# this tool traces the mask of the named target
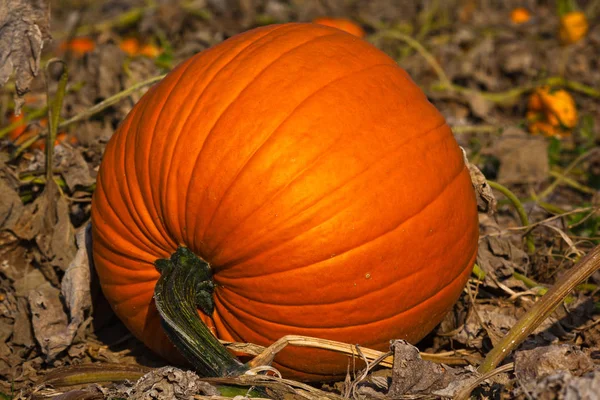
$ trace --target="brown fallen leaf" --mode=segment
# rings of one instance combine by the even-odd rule
[[[42,352],[48,360],[53,360],[60,352],[64,350],[70,345],[72,338],[67,337],[66,332],[68,321],[60,296],[60,291],[48,283],[33,290],[29,295],[29,304],[32,316],[32,323],[35,337],[40,347]]]
[[[392,343],[391,348],[394,353],[394,363],[392,373],[392,381],[387,395],[392,398],[397,398],[407,395],[422,394],[444,389],[448,387],[454,382],[465,379],[473,379],[469,374],[465,375],[462,370],[452,368],[447,366],[422,359],[417,348],[402,340],[397,340]]]
[[[12,230],[20,238],[26,240],[34,240],[43,256],[42,261],[65,271],[75,254],[75,248],[73,228],[70,221],[68,201],[62,196],[58,187],[54,181],[50,181],[46,186],[43,194],[36,199],[33,203],[26,206]]]
[[[515,373],[517,377],[521,382],[535,380],[562,371],[566,371],[573,375],[582,375],[594,369],[594,363],[591,358],[576,346],[567,344],[538,347],[531,350],[523,350],[515,352]]]
[[[487,286],[498,288],[498,282],[502,282],[513,277],[515,270],[522,271],[526,270],[529,263],[529,258],[527,254],[509,240],[502,237],[488,236],[480,239],[477,258],[477,263],[486,274],[484,282]],[[525,285],[519,285],[520,288],[526,289]],[[514,282],[510,282],[510,286],[513,286]]]
[[[0,0],[0,86],[3,86],[14,72],[16,93],[15,100],[15,114],[19,114],[23,101],[22,96],[27,93],[31,82],[39,73],[41,52],[44,40],[50,39],[49,24],[50,6],[45,0]]]
[[[61,283],[61,291],[70,315],[70,321],[67,330],[67,334],[73,339],[78,329],[85,321],[86,314],[90,309],[92,305],[90,286],[90,271],[89,258],[86,243],[91,237],[91,233],[89,229],[90,225],[88,224],[78,231],[76,237],[78,250],[74,258],[67,269]]]
[[[497,211],[497,202],[491,188],[487,182],[486,178],[476,165],[470,163],[466,157],[466,153],[463,148],[464,161],[468,168],[470,175],[473,187],[475,191],[476,195],[478,211],[482,213],[486,213],[491,216]]]
[[[62,171],[61,174],[70,192],[73,193],[79,187],[87,188],[95,182],[95,179],[91,177],[89,167],[79,149],[70,148],[65,146],[57,146],[55,149],[55,154],[56,160],[55,165]]]
[[[34,346],[35,342],[33,337],[32,326],[29,313],[29,309],[27,299],[23,298],[18,298],[18,313],[16,316],[13,328],[13,336],[12,343],[16,345],[22,346],[28,349]]]
[[[528,398],[541,399],[579,400],[597,399],[600,392],[600,370],[595,370],[582,376],[575,376],[566,371],[562,371],[545,377],[537,381],[536,385],[531,391],[526,391]]]
[[[16,223],[22,211],[23,207],[20,197],[14,187],[6,180],[2,177],[0,177],[0,230],[11,230]]]

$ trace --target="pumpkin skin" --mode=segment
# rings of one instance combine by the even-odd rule
[[[457,300],[471,271],[477,249],[478,227],[475,197],[463,156],[445,120],[396,62],[370,44],[339,30],[312,24],[282,24],[260,28],[235,36],[185,61],[144,95],[109,141],[105,151],[92,204],[93,254],[102,289],[114,310],[132,333],[158,354],[174,362],[182,359],[162,331],[152,296],[159,274],[152,263],[159,258],[167,258],[182,244],[213,266],[215,311],[212,318],[199,314],[220,339],[268,345],[286,334],[314,336],[386,350],[391,339],[404,339],[414,343],[430,332]],[[346,374],[348,357],[326,351],[287,347],[276,357],[276,366],[287,376],[308,381]]]

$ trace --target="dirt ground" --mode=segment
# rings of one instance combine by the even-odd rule
[[[0,0],[0,84],[7,81],[0,89],[0,399],[62,396],[67,399],[118,398],[227,398],[246,394],[248,385],[263,389],[254,395],[273,398],[448,398],[472,385],[474,398],[600,399],[600,272],[578,285],[491,376],[480,382],[476,370],[487,354],[556,281],[569,274],[572,267],[600,242],[600,148],[600,1],[577,1],[590,26],[585,36],[571,44],[561,41],[556,1],[434,0],[259,0],[111,1],[73,0],[52,1]],[[321,16],[345,17],[364,28],[366,39],[398,61],[445,117],[470,161],[490,180],[497,205],[481,204],[478,264],[458,303],[439,326],[417,346],[423,355],[420,359],[414,347],[397,341],[392,347],[393,368],[375,363],[364,373],[349,374],[345,381],[307,385],[274,379],[206,383],[191,372],[168,367],[139,343],[112,313],[88,268],[85,237],[96,176],[107,140],[144,92],[181,61],[244,30],[267,24],[300,21],[309,22]],[[52,161],[54,185],[48,185],[45,143],[48,104],[46,93],[60,93],[61,63],[44,68],[53,57],[63,60],[69,72]],[[533,128],[548,110],[534,106],[532,97],[555,96],[561,89],[574,112],[545,131]],[[103,371],[122,371],[125,382],[104,382]],[[519,6],[529,11],[528,20],[516,23],[510,13]],[[247,389],[229,395],[222,385],[233,383]],[[22,104],[21,120],[12,112]]]

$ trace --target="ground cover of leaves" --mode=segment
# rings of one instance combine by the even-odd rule
[[[258,395],[276,398],[436,398],[452,396],[473,382],[475,397],[588,399],[600,394],[600,273],[581,286],[508,358],[500,372],[479,384],[473,368],[539,297],[583,255],[599,243],[600,125],[600,1],[579,1],[591,24],[586,38],[567,47],[559,42],[555,1],[452,1],[234,0],[138,1],[114,0],[103,2],[67,0],[49,5],[45,1],[0,0],[0,109],[0,398],[55,396],[67,391],[69,398],[217,398],[224,381],[207,383],[191,372],[168,367],[133,338],[110,311],[90,270],[85,251],[91,198],[104,147],[117,126],[148,87],[180,61],[235,34],[262,24],[308,20],[325,15],[346,17],[360,24],[368,32],[365,38],[399,61],[445,116],[471,163],[491,179],[509,188],[521,200],[530,225],[524,228],[514,205],[496,190],[497,211],[480,213],[480,246],[476,270],[451,314],[417,347],[424,354],[438,354],[436,364],[404,342],[391,344],[394,369],[374,365],[367,371],[353,371],[345,381],[310,386],[263,377],[245,377],[247,386],[268,387]],[[579,121],[569,136],[561,138],[528,134],[526,117],[529,94],[547,83],[566,89],[575,100]],[[59,130],[67,135],[54,149],[54,185],[45,185],[45,153],[35,138],[45,133],[46,85],[54,93],[60,71],[53,68],[45,75],[45,64],[53,57],[61,57],[69,68],[69,80]],[[76,368],[92,363],[130,365],[135,374],[151,373],[136,381],[90,384],[64,388],[47,377],[64,367]],[[14,138],[12,111],[21,105],[27,128],[23,134],[32,140]],[[510,10],[525,5],[531,12],[530,20],[518,26],[510,21]],[[128,52],[122,42],[132,37],[155,50],[137,54]],[[64,45],[73,37],[88,37],[91,48]]]

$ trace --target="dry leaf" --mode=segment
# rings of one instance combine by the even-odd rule
[[[74,259],[70,264],[66,271],[61,284],[61,291],[70,314],[71,319],[66,333],[73,338],[81,325],[85,319],[85,313],[91,308],[92,304],[90,288],[90,269],[89,256],[86,244],[91,238],[90,225],[88,224],[78,231],[76,237],[78,249]]]
[[[14,234],[25,241],[34,239],[40,251],[44,257],[44,261],[65,271],[75,254],[75,244],[73,239],[74,235],[69,216],[69,205],[67,201],[61,194],[55,182],[51,181],[47,184],[43,194],[36,199],[32,204],[27,205],[13,229]]]
[[[447,387],[451,381],[455,380],[455,373],[454,369],[429,361],[423,360],[417,348],[402,340],[397,340],[392,343],[391,347],[394,353],[394,362],[392,374],[392,380],[388,395],[393,398],[408,394],[429,393],[433,390],[438,390]]]
[[[512,277],[515,269],[522,271],[526,269],[529,263],[529,257],[524,251],[516,246],[509,240],[505,238],[492,236],[480,238],[477,259],[477,263],[486,274],[484,281],[485,285],[492,287],[498,288],[498,283],[506,280],[511,279],[511,282],[503,282],[512,288],[516,284],[524,288],[523,284],[516,280],[512,281]]]
[[[594,363],[587,355],[576,346],[567,344],[540,347],[530,350],[523,350],[515,352],[515,373],[518,379],[522,381],[534,380],[561,371],[566,371],[574,375],[581,375],[594,369]]]
[[[154,399],[158,400],[177,399],[192,399],[196,395],[215,396],[219,394],[218,390],[210,384],[202,381],[194,372],[181,370],[174,367],[164,367],[150,372],[141,377],[136,383],[125,383],[117,386],[111,389],[103,389],[103,394],[108,398],[124,398],[140,400],[147,400]]]
[[[29,91],[30,82],[38,75],[43,41],[50,38],[49,29],[49,20],[50,8],[45,0],[0,0],[0,86],[5,84],[14,71],[16,92],[15,105],[15,113],[19,115],[20,107],[23,103],[22,96]]]
[[[70,148],[63,146],[55,147],[56,166],[62,171],[61,175],[64,179],[69,190],[72,194],[78,187],[88,187],[94,183],[95,179],[91,177],[89,167],[82,155],[79,149]]]
[[[597,399],[600,392],[600,371],[596,370],[580,377],[574,376],[567,372],[559,372],[551,375],[539,380],[533,390],[526,390],[528,398],[537,399],[579,400]]]
[[[471,179],[476,195],[478,211],[492,216],[496,211],[497,203],[492,190],[483,174],[478,167],[473,164],[469,163],[465,155],[465,163],[467,164]]]
[[[4,179],[0,178],[0,230],[11,230],[17,221],[23,209],[23,206],[20,198],[18,194]]]
[[[32,323],[35,337],[39,344],[42,352],[48,360],[54,359],[58,354],[69,346],[72,340],[65,333],[68,322],[60,297],[60,291],[48,283],[31,292],[29,296],[29,301],[32,317]]]

